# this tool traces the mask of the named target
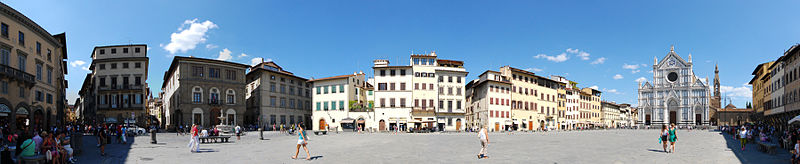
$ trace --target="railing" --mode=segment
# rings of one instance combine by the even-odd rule
[[[209,99],[208,104],[211,105],[220,105],[222,104],[220,100],[218,99]]]
[[[35,84],[35,77],[31,74],[25,72],[21,70],[5,65],[0,64],[0,74],[4,75],[5,76],[12,77],[18,80],[22,81],[31,85]]]
[[[103,85],[98,87],[98,88],[100,91],[119,90],[141,90],[143,89],[143,85],[127,84],[129,85],[118,85],[112,84],[111,86],[107,86]]]

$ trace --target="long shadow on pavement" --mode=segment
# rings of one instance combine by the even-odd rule
[[[89,135],[82,136],[81,154],[77,157],[78,163],[93,163],[97,164],[116,163],[124,163],[128,156],[132,145],[136,144],[135,137],[127,137],[127,144],[117,143],[117,138],[110,136],[109,144],[105,145],[105,150],[106,156],[100,156],[100,148],[96,145],[98,144],[97,137]]]
[[[733,135],[722,132],[719,133],[725,138],[728,149],[734,153],[741,163],[790,163],[791,154],[786,150],[779,147],[774,150],[777,152],[773,155],[769,154],[758,150],[758,143],[747,143],[743,152],[741,149],[741,144],[739,140]],[[778,144],[774,142],[774,140],[773,143]]]

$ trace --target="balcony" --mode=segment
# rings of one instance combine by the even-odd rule
[[[27,87],[32,87],[34,86],[36,82],[34,76],[21,70],[13,68],[9,66],[5,65],[0,65],[0,76],[5,77],[9,77],[10,79],[17,80],[21,82],[26,84]]]
[[[217,99],[209,99],[208,104],[214,106],[219,106],[223,104],[223,102],[221,100]]]
[[[435,114],[435,107],[413,107],[412,110],[412,115],[419,116],[434,116]]]
[[[124,85],[120,85],[112,84],[111,86],[107,86],[103,85],[99,86],[98,89],[100,91],[143,91],[144,86],[140,84],[141,85],[132,84]]]

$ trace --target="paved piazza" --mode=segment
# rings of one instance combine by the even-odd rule
[[[149,136],[135,137],[135,143],[127,146],[119,144],[110,144],[107,149],[109,156],[101,158],[97,153],[96,140],[90,136],[84,137],[84,143],[89,149],[79,157],[79,163],[282,163],[705,163],[789,163],[789,155],[787,151],[779,149],[777,155],[770,155],[757,151],[755,144],[749,144],[745,153],[738,149],[738,141],[731,140],[730,136],[724,136],[717,132],[696,130],[692,131],[679,131],[679,141],[674,154],[663,153],[657,141],[658,130],[596,130],[592,131],[579,131],[535,133],[490,133],[489,159],[477,160],[475,156],[480,149],[476,133],[442,133],[420,134],[363,134],[347,133],[331,134],[323,136],[310,135],[309,147],[314,158],[312,161],[290,159],[295,147],[297,136],[290,136],[272,132],[265,132],[268,140],[258,140],[258,132],[250,132],[239,141],[222,144],[201,144],[201,153],[190,153],[187,147],[188,136],[177,136],[173,133],[158,133],[160,144],[154,145],[149,143]],[[301,148],[300,158],[306,158]]]

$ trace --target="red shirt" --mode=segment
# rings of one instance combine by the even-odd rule
[[[192,135],[194,136],[198,136],[198,130],[196,125],[192,127]]]

